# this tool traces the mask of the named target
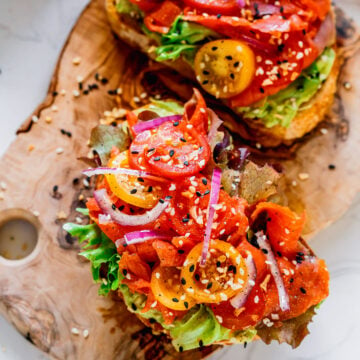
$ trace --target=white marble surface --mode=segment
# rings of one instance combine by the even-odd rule
[[[45,96],[49,80],[62,45],[78,15],[87,2],[86,0],[0,0],[0,155],[4,152],[14,137],[15,130]],[[360,292],[360,195],[352,207],[342,219],[318,235],[312,244],[316,252],[327,260],[331,276],[331,295],[321,308],[315,322],[310,326],[311,334],[298,349],[292,350],[286,345],[279,346],[275,344],[268,346],[260,343],[250,344],[245,350],[239,346],[227,348],[213,357],[214,359],[235,360],[255,360],[259,359],[276,360],[353,360],[360,359],[360,308],[359,304]],[[0,360],[30,360],[47,358],[20,336],[13,328],[0,317]],[[360,22],[360,0],[342,0],[341,4]]]

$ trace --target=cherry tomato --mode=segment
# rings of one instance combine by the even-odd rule
[[[167,122],[154,129],[145,131],[137,135],[130,147],[130,158],[129,160],[131,167],[150,171],[164,177],[174,179],[192,175],[202,170],[206,165],[210,158],[210,148],[205,136],[196,132],[194,128],[187,128],[188,123],[184,121],[178,122]]]
[[[184,292],[180,278],[180,270],[174,267],[163,267],[159,266],[153,270],[151,280],[151,289],[155,297],[155,299],[165,306],[171,309],[178,310],[185,310],[189,309],[195,305],[196,301],[188,294]]]
[[[181,271],[181,278],[183,286],[186,292],[196,299],[200,303],[217,303],[229,299],[239,292],[246,285],[247,279],[247,269],[245,261],[237,250],[231,244],[219,240],[215,240],[210,242],[210,248],[205,266],[200,266],[199,262],[203,246],[203,243],[199,243],[191,250],[186,259]]]
[[[153,207],[157,204],[163,193],[159,184],[136,176],[131,176],[124,174],[118,174],[114,175],[110,174],[106,174],[105,177],[113,194],[125,202],[129,204],[148,209]],[[128,159],[128,151],[125,151],[110,159],[108,166],[112,168],[129,168]],[[148,192],[151,186],[152,191]]]
[[[229,98],[244,91],[250,85],[255,73],[255,56],[252,50],[242,41],[226,39],[209,42],[202,46],[197,53],[195,58],[194,67],[197,79],[202,87],[210,94],[218,98]]]
[[[239,11],[239,5],[236,0],[211,0],[213,1],[205,0],[184,0],[184,3],[190,7],[197,9],[203,12],[214,14],[225,14],[235,16]]]

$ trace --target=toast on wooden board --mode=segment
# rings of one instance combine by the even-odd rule
[[[260,120],[246,118],[238,112],[236,108],[232,109],[238,116],[231,118],[231,121],[226,124],[233,132],[241,132],[239,122],[245,122],[250,134],[252,140],[266,147],[276,147],[282,144],[290,145],[295,141],[302,138],[316,127],[319,123],[323,121],[326,115],[329,111],[333,102],[342,60],[337,56],[331,72],[325,83],[312,99],[303,105],[294,118],[288,127],[277,125],[269,128]],[[156,41],[144,34],[136,20],[127,14],[120,14],[116,9],[117,0],[106,0],[106,8],[110,24],[113,30],[120,38],[131,46],[143,52],[151,59],[155,61],[158,55],[153,50],[157,45]],[[194,69],[181,57],[173,61],[162,61],[161,63],[175,70],[182,75],[190,80],[195,81]]]

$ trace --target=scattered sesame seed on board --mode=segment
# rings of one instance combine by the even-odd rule
[[[72,61],[73,65],[77,66],[78,65],[81,63],[81,59],[78,55],[77,57],[74,57]]]
[[[304,181],[308,179],[309,179],[309,174],[307,173],[299,173],[298,176],[300,180]]]
[[[79,329],[78,329],[75,327],[74,326],[71,330],[71,333],[74,335],[79,335],[80,332]]]
[[[64,149],[60,147],[56,149],[56,154],[60,155],[61,154],[64,152]]]

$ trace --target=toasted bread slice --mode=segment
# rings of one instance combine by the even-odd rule
[[[296,140],[301,138],[306,134],[310,132],[322,121],[332,105],[336,90],[337,80],[340,71],[341,61],[337,55],[331,74],[313,99],[303,106],[303,110],[300,110],[295,118],[287,128],[279,126],[275,126],[271,128],[267,128],[261,120],[247,119],[243,119],[239,113],[239,118],[233,118],[225,119],[225,124],[232,132],[244,134],[244,124],[240,125],[239,122],[245,122],[249,139],[266,147],[276,147],[283,144],[290,145]],[[118,13],[116,9],[116,0],[106,0],[106,8],[109,20],[113,30],[124,42],[148,55],[150,59],[155,60],[156,55],[153,49],[157,45],[155,41],[144,34],[141,30],[137,21],[129,15],[123,15]],[[188,63],[179,58],[175,61],[166,61],[161,63],[172,68],[188,79],[195,81],[195,73]]]

